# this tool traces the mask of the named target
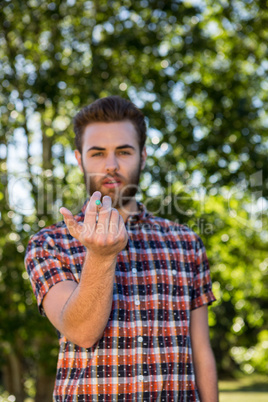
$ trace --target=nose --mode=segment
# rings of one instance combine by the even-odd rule
[[[117,171],[119,168],[118,162],[115,154],[111,154],[107,156],[106,163],[106,169],[109,173]]]

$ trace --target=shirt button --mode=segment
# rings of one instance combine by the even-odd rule
[[[174,275],[178,274],[177,273],[177,272],[174,268],[172,271],[173,276]]]
[[[138,377],[139,381],[143,381],[144,376],[143,375],[139,375]]]
[[[139,300],[135,300],[135,305],[138,305],[136,306],[140,305],[140,301]]]
[[[133,268],[132,271],[133,273],[137,273],[137,269],[135,268]]]
[[[139,336],[138,339],[139,342],[143,342],[143,337],[141,336]]]

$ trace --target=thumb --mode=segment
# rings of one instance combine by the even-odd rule
[[[63,215],[64,221],[69,231],[72,236],[78,239],[79,235],[79,230],[80,226],[72,214],[67,208],[63,207],[61,207],[59,211]]]

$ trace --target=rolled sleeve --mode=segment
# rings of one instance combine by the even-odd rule
[[[25,265],[37,302],[40,313],[45,316],[44,310],[42,306],[43,300],[48,291],[56,284],[63,281],[69,280],[77,282],[75,277],[68,264],[68,256],[54,241],[48,234],[37,235],[36,235],[30,240],[26,251],[25,260]]]
[[[193,286],[191,302],[191,310],[195,309],[202,306],[206,304],[209,305],[213,303],[216,299],[212,291],[212,283],[210,273],[210,268],[205,248],[203,243],[200,237],[196,235],[195,261],[195,266]]]

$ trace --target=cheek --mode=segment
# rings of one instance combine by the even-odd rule
[[[124,160],[124,165],[127,167],[133,166],[132,167],[137,169],[139,166],[141,162],[141,158],[139,156],[135,156],[132,158],[130,158],[125,161]]]
[[[84,158],[83,161],[83,165],[85,170],[88,171],[96,171],[98,169],[99,163],[98,159],[90,158]]]
[[[140,160],[136,160],[136,159],[132,161],[128,161],[122,170],[124,170],[126,176],[131,177],[135,177],[137,173],[140,169]]]

